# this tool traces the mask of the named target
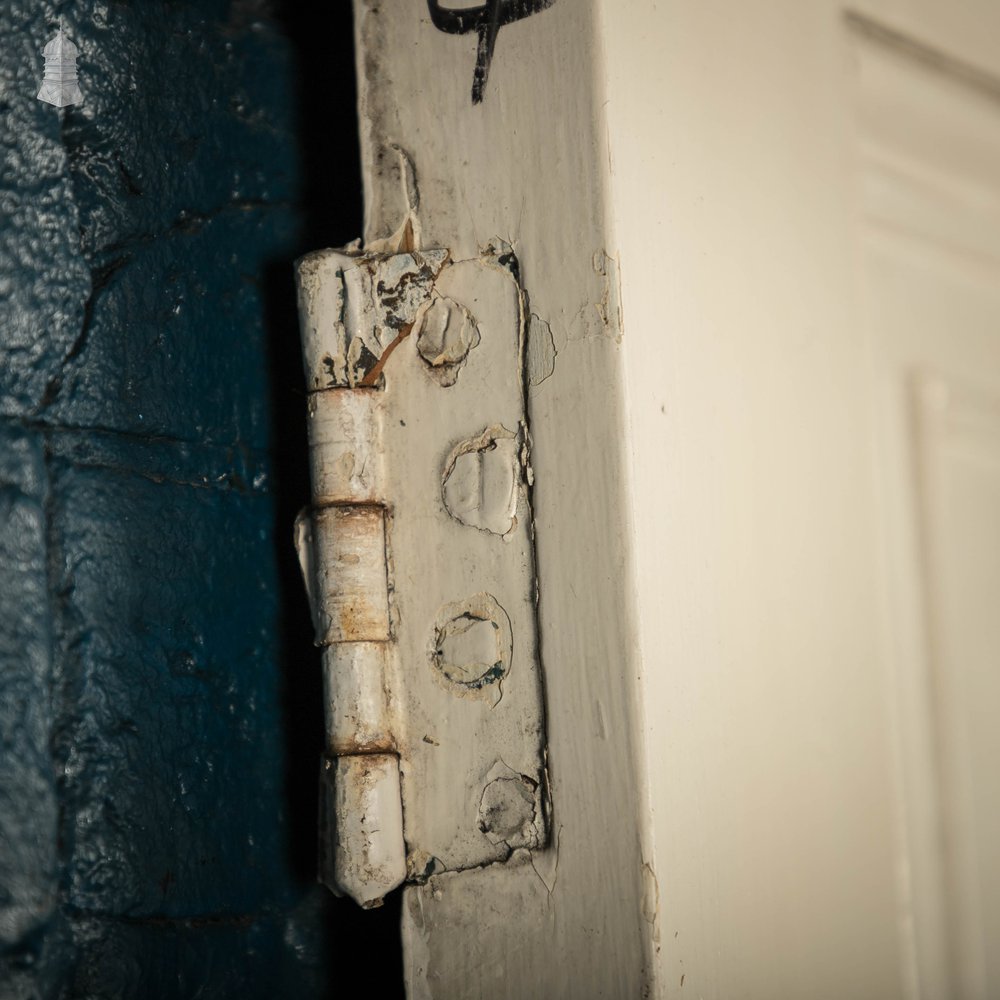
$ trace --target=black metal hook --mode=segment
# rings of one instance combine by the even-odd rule
[[[482,102],[497,35],[501,27],[550,7],[556,0],[489,0],[477,7],[457,9],[441,6],[440,0],[427,0],[429,14],[435,27],[444,32],[454,34],[464,34],[474,30],[478,33],[477,56],[472,88],[472,100],[475,105]]]

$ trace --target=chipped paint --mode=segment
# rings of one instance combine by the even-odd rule
[[[502,35],[485,104],[473,108],[456,81],[468,70],[469,48],[429,27],[424,6],[356,0],[357,31],[367,58],[359,65],[368,234],[383,236],[399,223],[395,157],[384,155],[387,141],[398,141],[415,156],[420,182],[424,238],[450,247],[458,260],[477,256],[484,240],[499,232],[516,248],[532,311],[549,323],[554,348],[559,351],[553,374],[533,361],[530,329],[523,384],[530,391],[531,434],[539,442],[529,461],[538,474],[538,488],[508,541],[450,520],[427,519],[448,555],[448,576],[464,572],[453,565],[454,546],[461,546],[465,571],[445,601],[482,589],[491,591],[511,614],[516,649],[503,700],[494,709],[470,699],[456,699],[440,685],[440,698],[408,723],[408,737],[419,742],[424,734],[442,742],[439,748],[424,744],[420,765],[408,769],[403,794],[410,783],[435,786],[425,802],[406,803],[422,850],[457,866],[459,852],[433,814],[467,815],[465,802],[480,803],[490,764],[489,750],[508,738],[487,728],[517,697],[534,653],[521,647],[520,581],[506,563],[522,557],[521,528],[537,517],[540,608],[560,822],[565,822],[557,883],[547,862],[555,848],[516,849],[506,859],[433,876],[404,890],[404,946],[408,995],[415,999],[473,996],[498,1000],[518,997],[638,997],[643,995],[649,926],[641,919],[641,830],[636,812],[642,775],[633,764],[632,737],[639,730],[630,706],[635,668],[629,588],[622,588],[621,541],[629,532],[620,434],[623,425],[621,354],[594,304],[602,302],[606,277],[593,271],[594,249],[612,245],[599,22],[590,3],[556,4],[549,14],[505,30],[521,31],[505,64]],[[452,390],[461,391],[467,379],[488,395],[492,407],[498,391],[480,374],[476,355],[490,348],[491,320],[476,301],[450,286],[445,293],[464,303],[481,323],[482,340]],[[477,419],[448,427],[458,407],[432,425],[443,427],[450,444],[479,433],[488,423],[519,430],[518,421],[480,409]],[[409,440],[430,435],[421,408],[402,414]],[[429,485],[423,472],[408,495],[440,494],[440,449]],[[603,702],[607,739],[595,739],[590,705]],[[502,559],[504,586],[476,582]],[[397,562],[401,596],[413,564],[404,555]],[[432,602],[402,598],[404,620]],[[515,773],[537,774],[502,749],[503,758]],[[459,762],[435,771],[433,756]]]
[[[605,333],[620,344],[623,328],[621,306],[621,277],[617,259],[610,257],[604,249],[600,249],[593,255],[593,271],[603,279],[602,295],[600,301],[594,304]]]
[[[502,683],[511,668],[512,635],[509,616],[493,596],[487,593],[478,593],[464,600],[447,604],[440,610],[433,628],[430,659],[439,675],[464,694],[481,695],[496,704],[502,696]]]
[[[510,850],[522,848],[531,849],[541,846],[544,839],[545,825],[542,816],[543,812],[538,783],[529,776],[516,773],[502,761],[497,761],[487,776],[479,805],[479,827],[492,843],[503,844]]]
[[[532,312],[528,326],[525,363],[528,382],[532,387],[540,385],[554,373],[557,353],[550,324]]]
[[[411,852],[407,859],[407,881],[416,884],[423,884],[434,875],[445,870],[440,860],[424,851],[416,850]]]
[[[337,330],[339,343],[339,329],[343,325],[344,303],[344,287],[342,279],[343,261],[352,259],[348,254],[321,250],[306,255],[298,260],[295,268],[298,298],[298,312],[305,362],[306,385],[312,390],[348,384],[346,366],[342,357],[337,363],[327,348],[329,326]]]
[[[321,250],[305,256],[297,263],[297,278],[300,324],[307,383],[311,390],[362,386],[385,353],[415,324],[421,310],[429,304],[433,282],[448,258],[447,250],[416,251],[402,254],[371,254],[345,250]]]

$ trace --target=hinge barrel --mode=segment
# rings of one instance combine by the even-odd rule
[[[317,644],[323,647],[324,703],[326,748],[321,767],[320,880],[337,894],[347,894],[365,908],[380,905],[385,895],[406,878],[399,768],[387,680],[388,654],[391,636],[386,555],[386,513],[382,466],[380,390],[358,386],[343,364],[338,370],[332,358],[346,336],[343,267],[351,259],[336,252],[319,252],[301,260],[297,272],[304,361],[307,377],[312,508],[298,542],[312,602]]]

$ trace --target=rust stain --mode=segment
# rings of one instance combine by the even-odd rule
[[[335,518],[342,532],[348,530],[360,534],[374,530],[373,525],[378,523],[382,516],[383,508],[381,504],[367,504],[359,503],[348,506],[332,505],[317,509],[317,516],[321,517],[328,516]]]
[[[366,737],[360,735],[353,738],[343,737],[330,741],[329,750],[336,755],[354,755],[396,753],[397,749],[395,740],[389,733],[378,736]]]
[[[339,607],[338,622],[340,631],[344,639],[348,641],[371,639],[373,631],[383,631],[385,614],[381,614],[366,601],[357,595]]]
[[[413,328],[413,322],[402,326],[394,340],[386,347],[381,356],[365,376],[357,385],[361,388],[368,388],[375,387],[388,359],[395,349],[411,332]]]

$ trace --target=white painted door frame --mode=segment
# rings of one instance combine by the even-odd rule
[[[422,2],[355,0],[367,246],[383,249],[404,234],[420,249],[445,248],[454,260],[470,260],[502,241],[515,251],[533,328],[527,386],[540,650],[545,690],[552,833],[548,847],[516,849],[506,863],[441,874],[406,889],[403,928],[408,988],[412,997],[929,997],[912,930],[916,905],[905,889],[912,860],[892,655],[891,583],[879,454],[878,309],[888,291],[871,288],[863,246],[871,223],[862,150],[878,94],[867,92],[862,47],[876,45],[878,67],[943,49],[944,68],[925,58],[919,72],[1000,78],[1000,11],[987,0],[860,0],[851,14],[837,0],[662,1],[558,0],[551,4],[487,3],[442,31]]]

